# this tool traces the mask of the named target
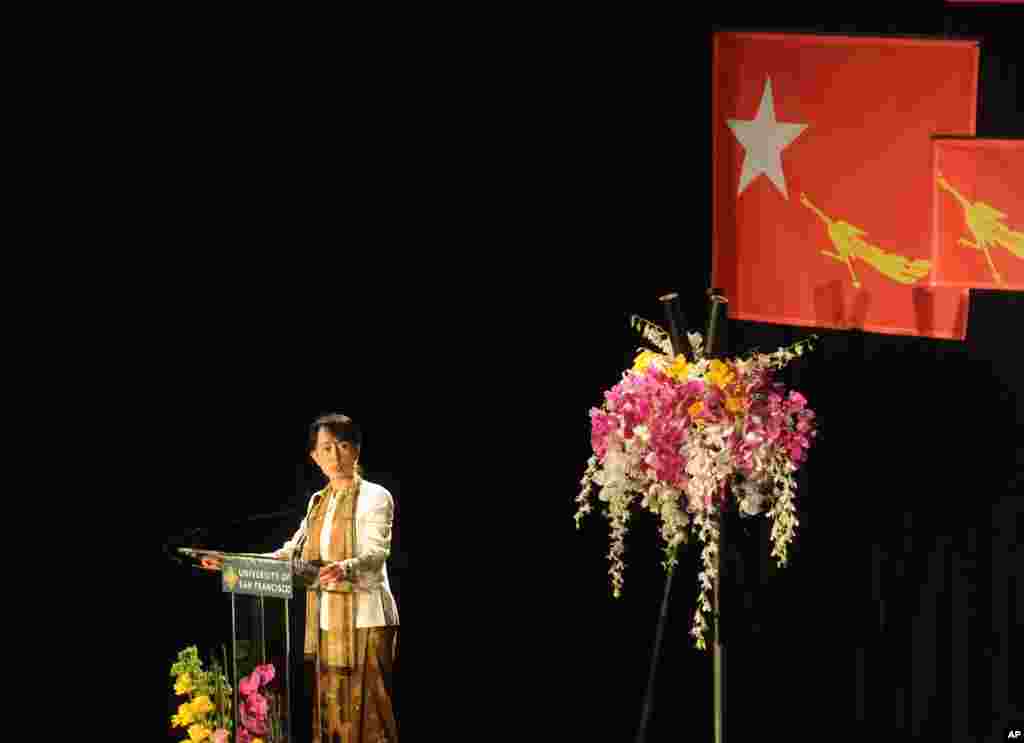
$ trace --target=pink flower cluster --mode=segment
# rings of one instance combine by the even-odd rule
[[[793,464],[798,466],[805,461],[807,452],[817,432],[814,428],[815,413],[807,407],[807,399],[797,391],[786,391],[783,385],[776,383],[765,383],[751,390],[748,415],[742,440],[734,436],[736,459],[738,469],[748,476],[753,473],[756,453],[765,458],[772,449],[785,451]]]
[[[257,666],[250,675],[242,679],[239,683],[239,690],[242,697],[238,711],[242,727],[238,732],[237,743],[250,743],[252,736],[266,736],[271,728],[268,721],[269,703],[267,698],[259,692],[275,678],[275,670],[272,664]]]
[[[605,393],[606,404],[604,409],[591,409],[592,431],[591,440],[596,455],[601,459],[605,457],[610,446],[619,446],[622,442],[634,439],[636,427],[646,426],[646,444],[643,448],[644,462],[655,473],[658,480],[673,487],[683,488],[687,481],[685,471],[686,461],[680,452],[691,422],[688,409],[694,402],[705,399],[705,385],[700,381],[691,381],[681,385],[655,366],[639,374],[627,374],[621,382]]]
[[[748,476],[753,475],[759,458],[763,463],[776,451],[783,450],[796,466],[802,463],[814,437],[814,412],[807,407],[807,400],[798,392],[785,390],[782,384],[772,382],[768,370],[756,367],[748,368],[728,385],[725,391],[700,379],[679,383],[653,364],[641,373],[627,372],[622,381],[605,393],[605,406],[591,410],[591,442],[596,456],[603,462],[610,449],[618,450],[637,435],[637,427],[644,426],[645,445],[637,448],[649,470],[647,476],[673,488],[685,489],[688,482],[683,448],[696,420],[705,425],[730,424],[742,420],[725,442],[737,469]]]

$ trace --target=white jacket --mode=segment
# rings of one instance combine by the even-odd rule
[[[394,513],[394,499],[388,490],[376,483],[363,479],[356,504],[356,556],[341,563],[354,568],[357,610],[356,627],[361,628],[399,625],[397,606],[390,588],[386,564],[390,551]],[[305,544],[308,521],[315,505],[325,491],[321,490],[311,496],[306,516],[293,536],[283,546],[272,554],[276,557],[292,558],[296,548]],[[323,602],[321,624],[326,627],[325,611],[327,602]]]

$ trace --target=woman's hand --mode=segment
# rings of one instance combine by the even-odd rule
[[[342,563],[338,562],[325,566],[319,570],[319,580],[321,584],[327,584],[347,579],[348,573]]]
[[[200,560],[200,567],[206,570],[215,571],[221,571],[223,564],[223,560],[220,556],[210,555],[203,555]]]

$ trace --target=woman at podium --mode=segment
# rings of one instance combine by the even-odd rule
[[[323,591],[318,611],[313,591],[308,597],[304,652],[307,679],[313,692],[313,743],[398,743],[398,731],[392,703],[394,661],[397,648],[399,617],[385,567],[390,551],[394,509],[393,497],[383,486],[363,479],[358,462],[363,440],[358,425],[345,415],[333,414],[318,418],[310,427],[308,452],[328,480],[326,487],[311,496],[306,515],[291,539],[271,555],[277,558],[324,562],[319,578]],[[203,567],[218,569],[217,559],[206,558]],[[316,666],[317,642],[319,646],[319,674]]]

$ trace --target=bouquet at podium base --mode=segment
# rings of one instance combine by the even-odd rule
[[[240,727],[238,743],[282,743],[283,739],[281,727],[280,701],[277,695],[270,692],[268,686],[275,676],[275,668],[271,663],[255,667],[253,673],[239,681],[239,692],[241,696],[239,711]]]
[[[238,736],[232,740],[233,716],[231,698],[233,691],[219,664],[213,661],[211,671],[204,671],[196,646],[190,646],[178,654],[178,661],[171,666],[171,676],[175,678],[174,691],[177,696],[187,696],[189,700],[178,706],[178,711],[171,719],[172,728],[185,727],[187,738],[180,743],[286,743],[282,731],[280,697],[268,687],[277,674],[272,663],[256,666],[252,673],[239,681]]]
[[[188,737],[183,743],[210,741],[214,743],[231,743],[230,734],[232,727],[231,687],[219,664],[215,660],[211,665],[212,670],[204,671],[197,647],[191,646],[178,653],[178,659],[171,667],[170,675],[175,678],[174,691],[176,696],[187,696],[189,701],[179,704],[177,713],[171,717],[172,728],[183,727]]]

